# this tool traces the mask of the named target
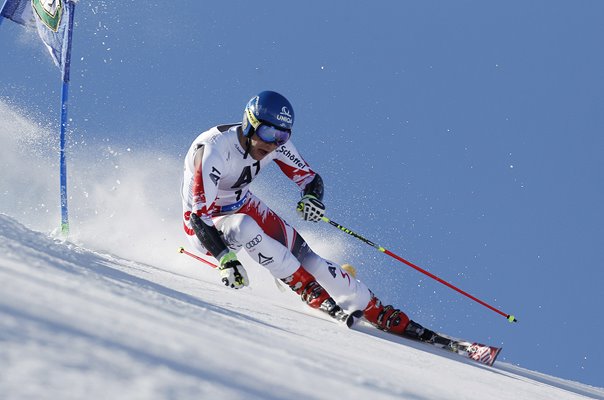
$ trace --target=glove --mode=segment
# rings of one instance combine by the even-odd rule
[[[325,206],[319,199],[312,195],[304,195],[301,199],[297,204],[297,211],[303,219],[307,221],[318,222],[324,217],[325,213]]]
[[[229,252],[222,257],[221,256],[219,270],[222,282],[227,286],[235,289],[239,289],[250,284],[248,278],[246,271],[238,260],[234,252]]]

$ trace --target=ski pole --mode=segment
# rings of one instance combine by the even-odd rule
[[[213,268],[217,268],[217,265],[214,264],[206,260],[205,259],[185,250],[184,247],[180,247],[179,249],[179,253],[187,255],[191,257],[208,265]]]
[[[355,232],[333,221],[326,217],[322,217],[323,221],[360,240],[393,258],[403,263],[424,274],[456,291],[480,304],[505,317],[506,317],[509,322],[518,322],[514,315],[507,314],[468,293],[445,281],[437,276],[427,271],[399,256],[367,239]]]

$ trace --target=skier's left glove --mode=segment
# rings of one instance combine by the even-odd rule
[[[227,286],[235,289],[239,289],[250,284],[249,282],[246,271],[238,260],[235,253],[231,251],[222,257],[221,256],[219,269],[222,282]]]
[[[315,222],[319,222],[324,217],[325,213],[325,205],[316,197],[312,195],[308,194],[308,195],[303,196],[297,204],[297,211],[301,217],[305,220]]]

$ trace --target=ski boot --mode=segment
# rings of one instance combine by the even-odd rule
[[[384,306],[380,300],[371,293],[371,299],[364,311],[364,316],[366,320],[379,329],[399,335],[405,335],[405,331],[409,323],[409,319],[406,314],[390,305]]]
[[[326,313],[338,321],[347,323],[349,315],[337,305],[335,301],[323,287],[316,281],[314,277],[301,266],[295,273],[286,278],[282,279],[291,289],[301,297],[302,301],[306,302],[311,308],[318,309]]]
[[[384,306],[378,298],[372,292],[372,297],[368,305],[364,311],[364,317],[373,325],[380,329],[394,334],[429,343],[433,343],[441,337],[434,332],[409,319],[406,314],[390,305]]]

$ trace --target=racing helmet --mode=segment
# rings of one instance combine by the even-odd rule
[[[258,128],[263,124],[269,125],[278,129],[291,132],[294,121],[294,113],[292,105],[285,97],[278,93],[273,91],[263,91],[249,100],[245,108],[242,123],[242,129],[245,137],[251,137]]]

